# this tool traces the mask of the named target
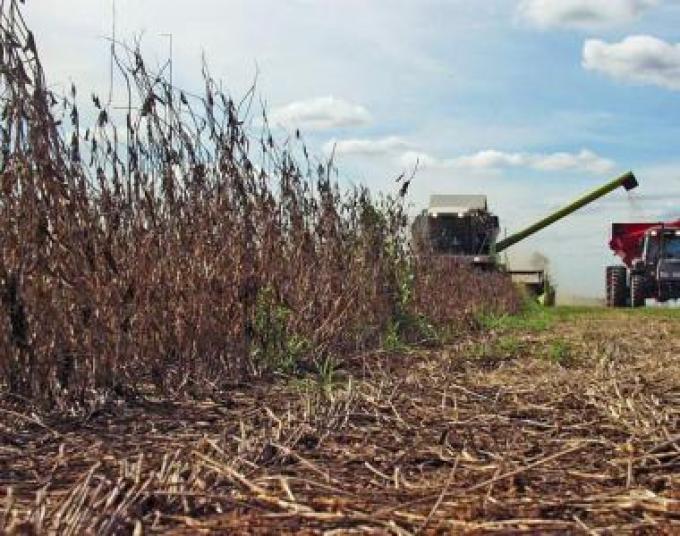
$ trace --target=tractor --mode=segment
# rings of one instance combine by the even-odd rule
[[[660,303],[680,299],[680,220],[669,223],[612,223],[612,236],[609,244],[612,251],[622,259],[624,265],[614,265],[606,267],[606,304],[610,307],[643,307],[648,299],[653,299]]]

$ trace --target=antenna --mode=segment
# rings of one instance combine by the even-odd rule
[[[116,0],[112,0],[112,29],[111,40],[110,63],[110,78],[109,93],[108,102],[107,106],[111,105],[113,98],[113,88],[114,66],[115,47],[116,41]]]
[[[173,33],[161,33],[160,36],[168,38],[169,42],[169,85],[168,98],[166,106],[166,124],[168,125],[169,135],[168,133],[171,149],[172,147],[172,127],[169,123],[172,110],[174,88],[173,77]]]
[[[159,36],[168,38],[169,42],[169,70],[170,84],[172,88],[173,86],[173,33],[160,33]]]

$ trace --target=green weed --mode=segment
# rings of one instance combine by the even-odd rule
[[[551,327],[553,319],[553,314],[552,309],[546,308],[534,303],[527,303],[520,314],[514,315],[502,314],[504,315],[493,315],[486,314],[480,315],[477,319],[482,328],[495,331],[509,331],[518,330],[536,332],[544,331]]]
[[[471,346],[469,351],[469,355],[472,359],[483,362],[492,363],[497,363],[506,360],[520,357],[523,347],[522,341],[514,335],[507,335],[494,340],[477,343]]]
[[[383,338],[383,349],[394,352],[403,352],[408,348],[410,343],[438,343],[441,339],[441,335],[436,327],[425,315],[413,313],[414,288],[415,276],[412,265],[394,262],[399,267],[396,274],[398,292],[395,307],[395,312]]]
[[[495,347],[499,354],[510,357],[516,357],[519,353],[522,347],[522,343],[520,339],[513,335],[507,335],[499,338],[495,343]]]
[[[567,341],[560,339],[558,339],[550,342],[545,351],[545,355],[548,360],[554,363],[562,365],[568,365],[574,360],[572,345]]]
[[[389,325],[383,338],[383,350],[390,352],[403,352],[409,347],[402,339],[400,335],[400,327],[398,322],[391,322]]]
[[[338,383],[338,365],[335,359],[331,356],[327,356],[317,363],[317,370],[316,375],[317,385],[320,391],[327,397],[331,397],[335,387]]]
[[[289,372],[294,370],[303,356],[309,352],[311,348],[309,340],[294,333],[290,333],[288,326],[291,310],[277,303],[275,291],[270,287],[265,287],[259,291],[256,301],[253,328],[254,333],[251,350],[251,356],[254,362],[262,364],[269,369],[284,372]]]

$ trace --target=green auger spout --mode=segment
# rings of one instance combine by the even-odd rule
[[[502,251],[561,219],[590,203],[606,195],[616,189],[622,186],[626,191],[631,190],[637,187],[638,183],[633,173],[630,171],[593,191],[583,196],[570,204],[528,227],[496,243],[494,252],[498,253]]]

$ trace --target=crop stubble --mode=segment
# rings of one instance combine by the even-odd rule
[[[393,355],[377,352],[358,357],[337,374],[335,387],[327,389],[313,383],[263,384],[236,389],[223,399],[200,403],[142,404],[137,408],[109,409],[77,424],[8,417],[3,430],[2,472],[8,496],[5,523],[29,519],[42,528],[72,529],[72,533],[130,531],[185,534],[227,531],[324,533],[371,532],[379,534],[531,532],[584,533],[672,533],[678,530],[680,448],[678,430],[678,325],[675,319],[596,313],[570,317],[544,332],[516,332],[529,350],[516,357],[497,355],[493,362],[477,357],[471,348],[480,343],[479,335],[452,347]],[[566,367],[542,356],[557,334],[570,344],[574,358]]]

